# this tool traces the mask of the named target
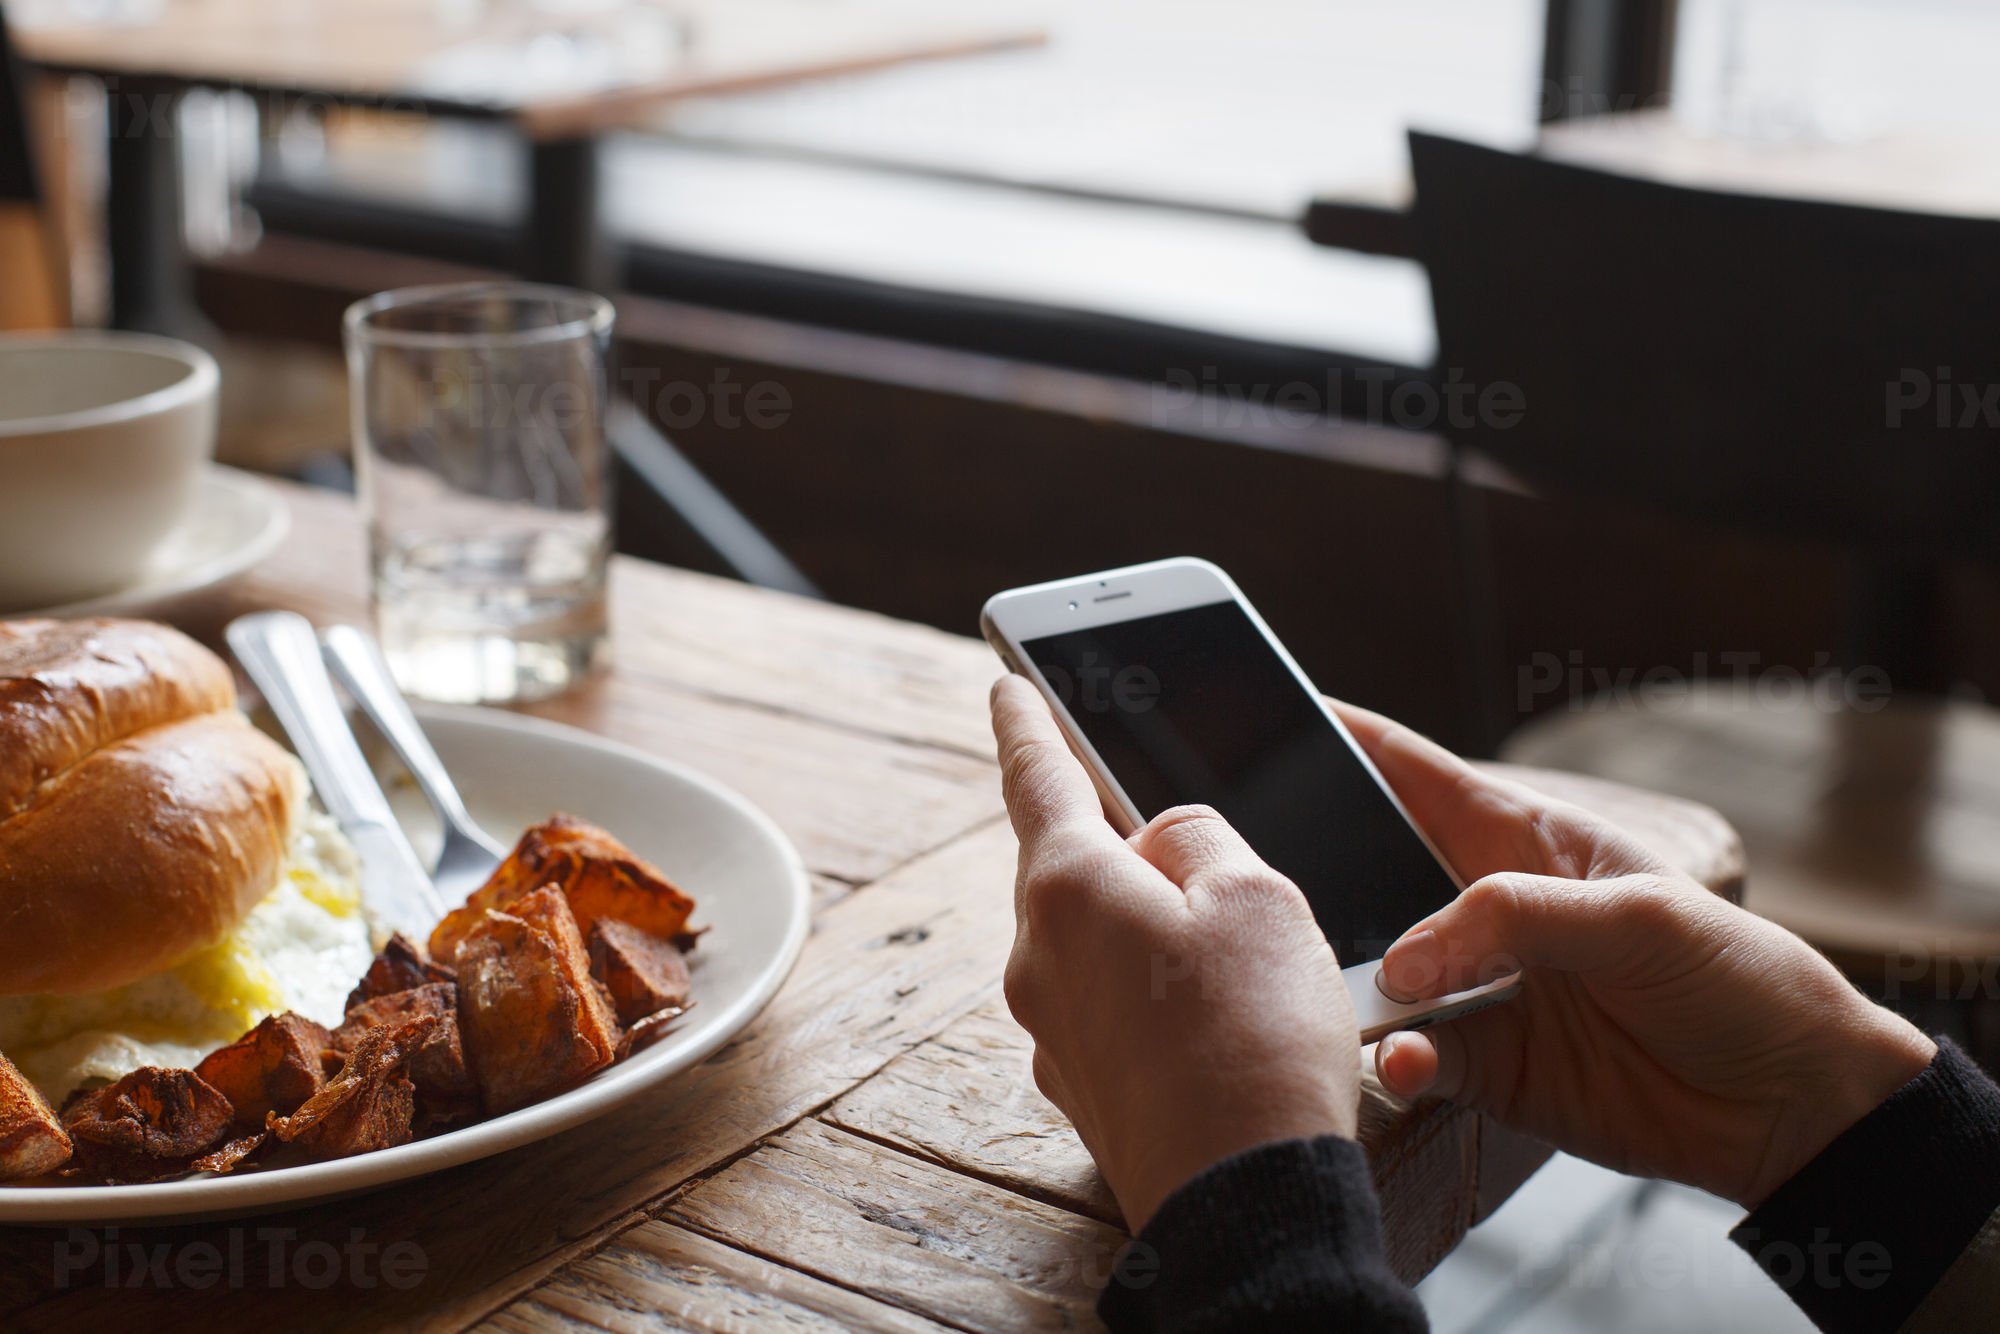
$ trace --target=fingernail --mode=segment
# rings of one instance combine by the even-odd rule
[[[1382,988],[1392,999],[1408,1003],[1427,997],[1444,973],[1443,944],[1433,930],[1423,929],[1407,934],[1386,952],[1380,973]]]

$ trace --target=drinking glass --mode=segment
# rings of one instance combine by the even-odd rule
[[[461,703],[533,700],[563,692],[596,666],[606,639],[606,570],[611,541],[610,470],[605,428],[611,304],[590,293],[524,283],[494,282],[413,288],[381,293],[350,306],[344,320],[358,486],[368,526],[374,614],[384,653],[401,689],[423,699]]]

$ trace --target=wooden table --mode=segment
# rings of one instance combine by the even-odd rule
[[[190,87],[227,88],[253,93],[270,129],[299,106],[357,105],[401,113],[506,121],[528,142],[529,189],[523,272],[535,279],[597,289],[616,285],[598,241],[596,153],[600,134],[634,126],[674,99],[802,81],[903,63],[1037,43],[1043,36],[1037,27],[955,19],[896,0],[638,0],[604,6],[547,6],[491,0],[169,0],[136,21],[45,23],[18,30],[15,43],[25,60],[51,74],[85,74],[105,81],[109,114],[107,241],[112,253],[112,324],[179,333],[190,316],[179,253],[175,105]]]
[[[621,558],[613,573],[614,666],[585,690],[533,710],[703,769],[762,804],[798,844],[817,884],[815,929],[795,973],[761,1018],[716,1056],[636,1104],[538,1144],[362,1197],[235,1223],[122,1229],[93,1239],[162,1256],[167,1273],[197,1246],[248,1249],[239,1290],[108,1284],[100,1262],[55,1283],[57,1249],[81,1234],[0,1229],[0,1329],[381,1330],[762,1330],[999,1331],[1096,1328],[1093,1306],[1123,1236],[1113,1202],[1072,1131],[1032,1085],[1029,1043],[1000,1000],[1000,972],[1011,938],[1015,846],[1001,806],[984,698],[998,665],[975,639]],[[1414,1280],[1526,1177],[1546,1151],[1437,1101],[1403,1103],[1369,1085],[1362,1116],[1397,1270]],[[255,608],[293,607],[323,622],[363,616],[363,540],[352,506],[340,497],[288,487],[297,523],[287,546],[250,577],[174,610],[173,619],[214,644],[228,619]],[[1742,878],[1733,834],[1702,806],[1550,773],[1534,779],[1602,807],[1725,893]],[[423,1264],[404,1286],[271,1282],[267,1261],[274,1234],[287,1248],[416,1245]]]

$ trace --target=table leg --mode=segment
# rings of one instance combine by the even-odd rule
[[[207,326],[192,301],[190,269],[183,236],[177,115],[181,91],[177,86],[127,78],[107,79],[107,136],[106,243],[110,265],[109,322],[113,327],[182,336],[199,335]]]
[[[599,222],[599,144],[592,136],[529,141],[528,195],[522,273],[530,279],[601,292],[614,292],[621,276],[617,258],[601,233]]]

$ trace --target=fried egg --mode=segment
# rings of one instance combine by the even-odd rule
[[[305,815],[274,888],[228,935],[161,973],[95,994],[0,997],[0,1048],[54,1105],[83,1082],[111,1081],[143,1065],[190,1068],[215,1049],[234,1041],[266,1017],[289,1009],[332,1028],[342,1022],[345,998],[372,961],[374,945],[362,906],[358,857],[330,818],[314,810]]]

